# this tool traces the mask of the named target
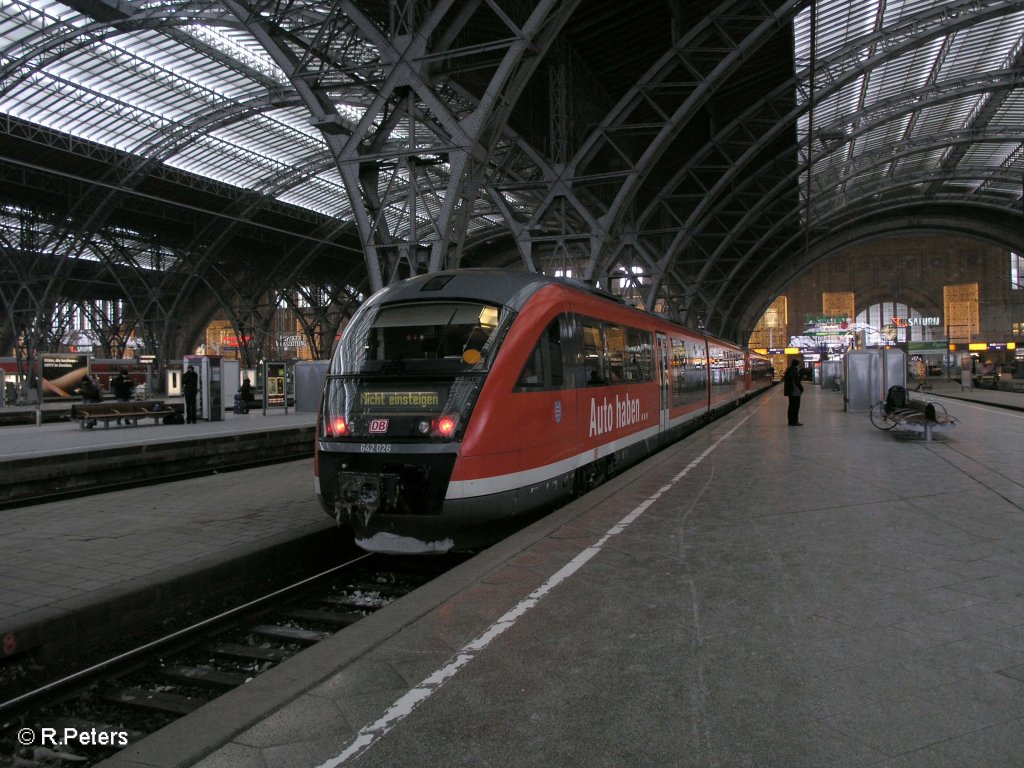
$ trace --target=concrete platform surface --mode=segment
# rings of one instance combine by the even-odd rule
[[[1024,415],[972,402],[945,402],[961,424],[931,442],[874,429],[865,413],[844,413],[840,394],[808,387],[801,414],[805,427],[785,426],[786,402],[777,388],[384,609],[103,763],[104,768],[175,766],[258,768],[453,766],[816,766],[1020,768],[1024,759]]]
[[[278,548],[335,527],[313,497],[311,459],[86,496],[0,510],[0,655],[15,655],[60,638],[86,643],[91,630],[103,631],[103,624],[150,620],[160,609],[160,595],[179,589],[204,591],[203,577],[223,579],[223,565]],[[31,460],[65,455],[76,459],[87,450],[94,459],[109,451],[124,455],[126,448],[217,438],[251,431],[288,430],[313,423],[313,413],[263,415],[254,414],[194,425],[140,426],[85,431],[70,423],[0,428],[0,462],[15,458]],[[216,590],[206,585],[212,599]]]
[[[0,460],[31,458],[35,456],[69,454],[77,451],[179,441],[185,438],[191,439],[272,429],[283,429],[315,424],[316,414],[311,412],[295,412],[291,410],[286,414],[281,410],[268,412],[265,416],[260,412],[254,411],[246,415],[226,414],[222,421],[203,421],[189,425],[156,425],[150,419],[135,426],[111,426],[107,430],[100,425],[92,429],[81,429],[77,422],[62,422],[33,425],[6,426],[0,429]]]

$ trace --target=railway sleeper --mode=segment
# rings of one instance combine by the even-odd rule
[[[220,656],[241,659],[247,659],[259,661],[279,662],[291,657],[294,653],[285,649],[233,643],[218,643],[207,648],[210,653]]]
[[[290,627],[267,625],[260,625],[252,628],[252,632],[259,635],[283,641],[293,642],[305,645],[314,645],[332,634],[328,632]]]
[[[355,613],[325,610],[296,608],[288,610],[285,614],[288,618],[292,618],[303,622],[307,621],[325,624],[329,626],[343,628],[355,623],[365,617]]]
[[[149,690],[141,688],[131,687],[108,692],[103,695],[103,699],[115,703],[142,709],[159,711],[179,715],[186,715],[207,703],[206,699],[197,698],[166,692]]]
[[[161,669],[159,675],[173,681],[221,691],[228,690],[241,686],[252,678],[253,674],[232,671],[211,669],[189,666],[174,666]]]
[[[399,597],[407,593],[410,590],[392,582],[365,582],[349,585],[348,589],[355,591],[366,593],[377,593],[384,597],[394,598]]]
[[[367,603],[365,597],[328,595],[318,598],[318,601],[324,604],[358,611],[374,612],[385,605],[392,600],[384,599],[379,603]]]

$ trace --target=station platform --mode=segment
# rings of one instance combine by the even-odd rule
[[[958,392],[941,401],[960,424],[929,442],[875,429],[865,413],[844,413],[841,393],[808,386],[798,427],[786,427],[786,402],[779,386],[387,607],[102,763],[103,768],[269,768],[447,766],[831,766],[1020,768],[1024,745],[1024,414],[977,401],[1014,393]]]
[[[70,421],[70,405],[62,402],[47,402],[39,409],[49,417],[41,424],[23,423],[0,427],[0,461],[49,455],[66,454],[81,450],[179,441],[183,438],[202,438],[260,430],[267,428],[285,428],[315,424],[315,412],[297,412],[292,409],[268,409],[265,415],[259,408],[242,415],[227,410],[220,421],[202,421],[189,425],[156,425],[150,420],[141,421],[138,426],[105,428],[101,425],[89,430],[80,429],[77,421]],[[30,418],[37,410],[32,406],[8,406],[0,410],[0,414],[9,416],[20,415]],[[173,398],[166,401],[171,404],[180,403]]]
[[[48,659],[89,653],[89,637],[121,627],[128,643],[133,628],[158,620],[172,598],[184,607],[199,607],[235,586],[229,581],[244,561],[254,573],[266,558],[283,558],[298,551],[313,559],[330,545],[320,543],[335,526],[314,501],[312,491],[312,458],[223,473],[213,469],[187,480],[169,482],[137,480],[134,488],[0,509],[0,658],[44,651]],[[0,428],[0,484],[7,486],[20,474],[49,478],[60,473],[107,474],[138,478],[163,471],[166,466],[207,463],[215,467],[243,458],[229,453],[271,451],[290,442],[312,448],[313,413],[279,410],[242,415],[226,414],[224,420],[185,425],[145,425],[84,430],[67,421]],[[0,695],[5,689],[0,667]]]

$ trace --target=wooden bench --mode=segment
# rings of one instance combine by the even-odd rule
[[[96,422],[103,421],[104,428],[109,428],[111,420],[123,420],[137,426],[139,419],[150,418],[154,419],[154,424],[159,424],[168,415],[182,410],[180,406],[170,405],[158,400],[148,401],[111,401],[76,404],[72,406],[72,418],[78,420],[80,428],[84,429]]]

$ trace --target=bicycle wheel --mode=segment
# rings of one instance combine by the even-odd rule
[[[895,422],[889,421],[886,417],[884,401],[880,401],[872,406],[869,413],[870,419],[873,425],[878,428],[883,430],[887,430],[891,429],[895,426]]]

